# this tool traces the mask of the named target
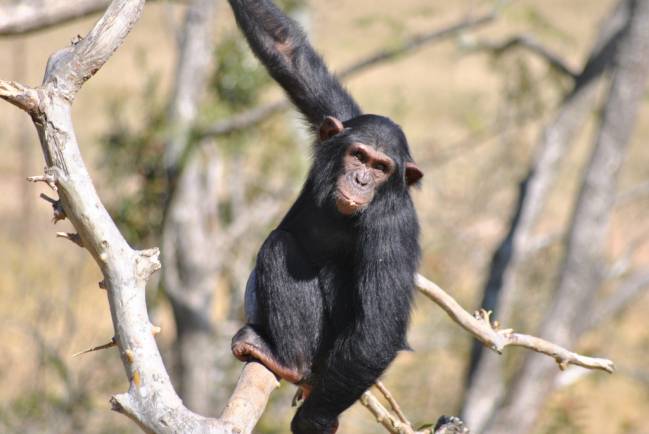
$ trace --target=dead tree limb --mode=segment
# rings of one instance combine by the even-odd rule
[[[520,48],[528,51],[544,60],[552,67],[563,74],[575,79],[579,76],[565,61],[560,55],[545,46],[532,36],[523,34],[524,35],[514,35],[502,41],[480,41],[470,42],[466,44],[468,49],[478,51],[485,50],[490,51],[497,55],[501,54],[515,48]]]
[[[510,329],[501,329],[490,320],[491,313],[482,309],[471,315],[465,310],[446,292],[433,282],[418,274],[415,281],[420,292],[444,309],[451,318],[487,347],[500,354],[508,346],[520,346],[549,356],[556,361],[560,369],[564,369],[570,364],[590,369],[602,370],[611,373],[615,370],[613,362],[607,359],[587,357],[568,350],[552,342],[533,336],[517,333]]]
[[[147,432],[164,433],[212,433],[249,432],[264,408],[267,398],[277,383],[274,376],[264,368],[254,363],[245,366],[239,383],[221,419],[208,419],[188,410],[174,391],[156,345],[153,326],[148,317],[145,296],[145,285],[149,276],[160,268],[157,249],[137,251],[130,247],[113,222],[99,198],[81,156],[72,122],[71,105],[82,86],[110,57],[121,44],[141,15],[144,4],[144,0],[114,0],[86,37],[52,55],[48,63],[43,84],[37,88],[30,88],[16,83],[0,80],[0,97],[26,111],[32,118],[38,132],[47,166],[46,175],[54,180],[65,214],[77,230],[83,245],[95,259],[103,274],[114,327],[114,335],[130,385],[129,391],[115,396],[111,400],[114,409],[128,416]]]
[[[337,74],[340,79],[345,79],[353,76],[378,64],[385,62],[414,51],[430,43],[439,41],[457,34],[468,29],[476,29],[493,21],[497,15],[495,11],[473,18],[464,19],[443,28],[412,36],[407,39],[402,43],[392,48],[379,50],[355,62],[343,69]],[[225,135],[257,125],[274,114],[287,110],[291,105],[287,98],[260,106],[238,114],[224,120],[218,121],[211,125],[197,128],[196,134],[201,137],[209,137]]]
[[[0,36],[20,35],[48,28],[97,13],[105,9],[111,0],[49,0],[45,2],[25,1],[0,5]]]

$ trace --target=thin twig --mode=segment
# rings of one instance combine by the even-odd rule
[[[83,244],[82,240],[79,234],[78,233],[58,232],[57,231],[56,236],[59,238],[63,238],[68,240],[74,243],[80,247],[84,247]]]
[[[53,191],[57,191],[57,188],[55,183],[56,181],[56,177],[50,174],[45,174],[47,175],[41,175],[26,177],[27,181],[35,183],[40,182],[46,183]]]
[[[76,357],[80,355],[92,352],[110,348],[115,347],[117,344],[115,338],[112,338],[110,342],[97,346],[92,347],[82,351],[76,353],[72,355],[72,357]]]
[[[401,422],[413,426],[402,411],[399,405],[389,390],[385,386],[381,381],[376,381],[375,385],[382,394],[386,400],[390,405],[392,409],[399,418]]]
[[[552,67],[563,74],[575,79],[578,75],[559,55],[543,45],[533,37],[529,35],[516,35],[510,37],[503,41],[498,42],[488,41],[465,42],[465,46],[473,51],[484,50],[488,50],[498,55],[502,54],[507,51],[514,48],[522,48],[527,50],[543,59]]]
[[[370,391],[366,391],[360,398],[360,403],[373,414],[377,422],[381,424],[387,431],[393,434],[416,434],[412,427],[408,424],[401,421],[390,413]],[[421,433],[429,433],[432,431],[428,430]]]

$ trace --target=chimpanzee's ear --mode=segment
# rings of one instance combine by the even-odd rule
[[[410,186],[418,182],[423,176],[423,174],[414,162],[406,162],[405,172],[406,182],[408,186]]]
[[[343,131],[344,128],[342,122],[336,118],[332,116],[326,116],[321,125],[319,131],[319,137],[320,141],[324,141],[330,138]]]

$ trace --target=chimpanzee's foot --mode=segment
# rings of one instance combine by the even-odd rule
[[[285,366],[274,356],[269,346],[266,342],[250,325],[246,325],[236,333],[232,340],[231,349],[234,356],[238,359],[244,362],[255,360],[261,363],[268,369],[280,378],[295,384],[299,383],[304,376],[297,369]]]
[[[296,391],[292,400],[292,407],[296,407],[299,402],[302,401],[306,400],[309,396],[312,390],[312,388],[309,384],[303,383],[299,385],[298,384],[298,389]]]

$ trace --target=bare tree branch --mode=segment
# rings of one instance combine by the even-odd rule
[[[37,109],[37,98],[36,91],[33,89],[16,82],[2,80],[4,81],[0,81],[0,98],[4,99],[22,110],[29,112],[33,111]],[[34,177],[34,181],[41,180]]]
[[[518,333],[514,333],[512,329],[500,329],[490,322],[490,312],[481,309],[473,315],[464,310],[450,295],[433,282],[418,274],[415,281],[418,288],[422,293],[445,310],[451,318],[486,346],[498,353],[502,353],[503,349],[508,346],[520,346],[552,357],[558,364],[560,369],[564,369],[567,365],[571,364],[591,369],[597,369],[612,373],[614,369],[614,363],[607,359],[595,358],[579,355],[551,342],[532,336]]]
[[[491,41],[472,41],[464,44],[471,50],[488,50],[498,55],[515,48],[521,48],[527,50],[543,59],[552,67],[558,71],[574,79],[578,78],[578,74],[556,53],[543,45],[531,35],[514,35],[502,41],[497,42]]]
[[[6,3],[0,4],[0,36],[24,34],[44,29],[100,12],[109,4],[111,0],[47,0],[46,2],[22,1],[15,3]]]
[[[375,417],[377,422],[381,424],[389,432],[395,434],[429,434],[433,432],[430,429],[416,432],[409,424],[402,421],[389,412],[370,391],[366,391],[361,397],[359,401]]]
[[[63,209],[77,231],[84,247],[92,254],[104,276],[103,285],[107,290],[116,341],[130,385],[129,392],[114,396],[111,400],[114,409],[130,417],[146,432],[167,433],[201,432],[208,433],[250,432],[265,405],[267,398],[277,383],[273,374],[254,363],[245,366],[241,378],[222,419],[205,418],[189,411],[174,391],[162,361],[154,338],[157,328],[150,323],[146,307],[145,286],[148,277],[160,267],[157,249],[138,251],[132,249],[120,233],[98,197],[81,156],[72,122],[71,105],[83,83],[97,71],[120,45],[141,15],[144,4],[144,0],[114,0],[87,36],[73,45],[52,55],[49,61],[42,86],[33,89],[14,83],[0,80],[0,97],[27,111],[33,119],[38,132],[47,166],[45,175],[55,181]]]
[[[475,29],[492,22],[496,17],[496,11],[492,11],[484,15],[461,20],[446,27],[410,37],[400,44],[392,48],[379,50],[363,59],[356,62],[344,69],[337,75],[341,78],[347,78],[370,67],[383,62],[391,60],[399,56],[413,51],[431,42],[442,40],[448,37],[456,35],[461,32],[468,29]]]
[[[384,385],[381,381],[377,381],[375,385],[384,397],[391,407],[393,412],[397,415],[400,421],[409,425],[412,426],[412,425],[408,420],[405,415],[402,411],[399,405],[391,393]]]
[[[382,49],[353,63],[341,71],[337,76],[342,79],[348,78],[381,63],[391,60],[414,51],[429,43],[439,41],[468,29],[474,29],[492,22],[496,16],[496,12],[492,12],[473,18],[463,19],[446,27],[410,37],[400,44],[390,49]],[[284,111],[292,106],[286,98],[244,112],[202,128],[197,128],[196,134],[201,137],[225,135],[237,131],[254,126],[276,113]]]

